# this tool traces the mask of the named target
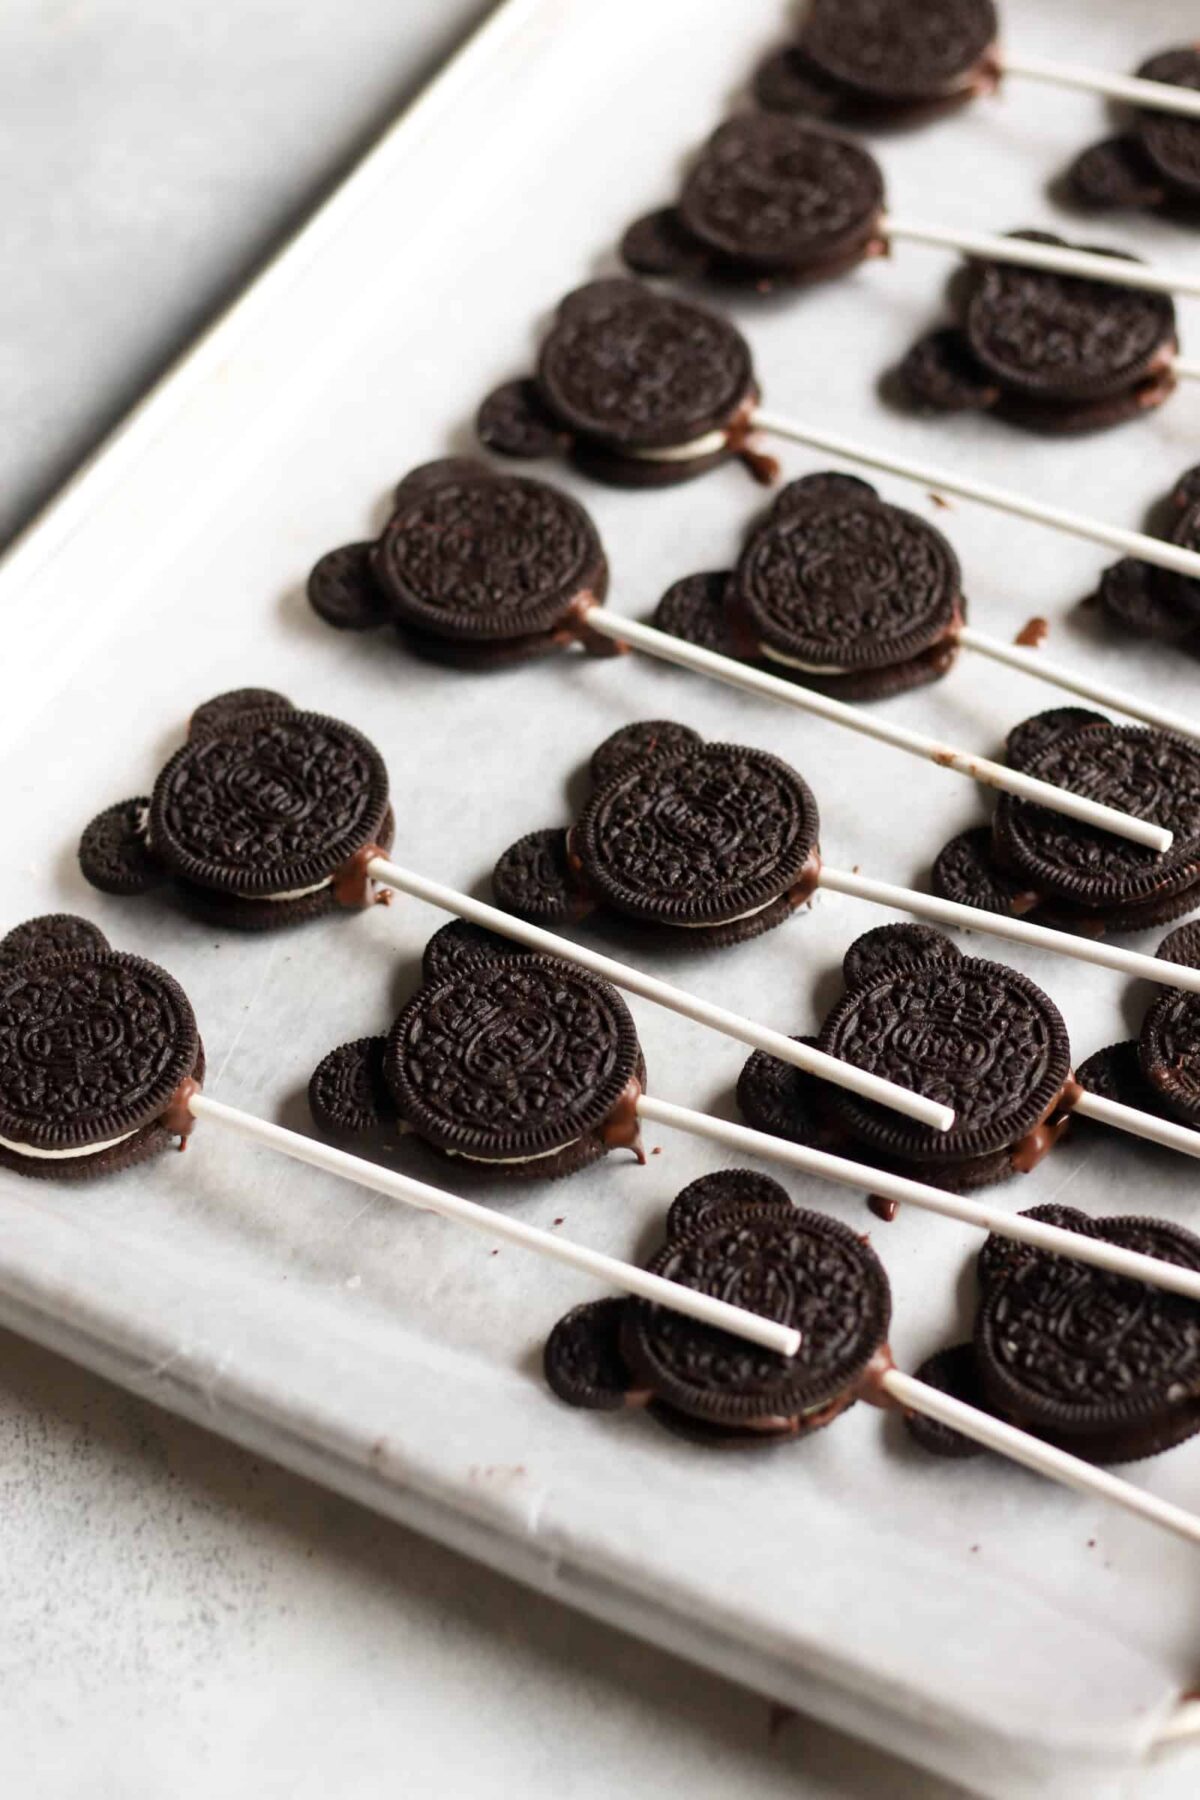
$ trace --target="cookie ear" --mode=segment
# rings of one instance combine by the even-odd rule
[[[986,826],[971,829],[952,838],[940,852],[933,866],[932,883],[934,892],[942,898],[1010,917],[1020,917],[1037,905],[1037,895],[1024,889],[995,864],[991,850],[992,830]]]
[[[55,956],[104,953],[112,947],[101,930],[85,918],[70,914],[49,914],[35,917],[20,924],[0,939],[0,973],[23,962],[33,962]]]
[[[762,1051],[754,1051],[743,1067],[736,1088],[737,1106],[748,1126],[785,1140],[810,1147],[828,1145],[832,1136],[824,1084],[817,1078]],[[800,1037],[795,1040],[812,1048],[817,1047],[817,1039],[810,1037]]]
[[[978,1253],[976,1270],[981,1292],[985,1297],[993,1287],[1019,1273],[1037,1259],[1047,1257],[1047,1252],[1006,1237],[989,1234]],[[1088,1216],[1076,1209],[1051,1203],[1023,1210],[1019,1216],[1045,1223],[1086,1236],[1098,1235],[1098,1227]]]
[[[1077,1081],[1086,1091],[1157,1116],[1162,1116],[1164,1111],[1160,1098],[1145,1078],[1141,1067],[1139,1045],[1135,1039],[1110,1045],[1092,1054],[1075,1071]],[[1078,1120],[1077,1124],[1086,1124],[1089,1130],[1108,1129],[1091,1121]]]
[[[1159,958],[1172,963],[1193,968],[1200,968],[1200,920],[1193,920],[1175,928],[1161,942],[1156,952]]]
[[[699,1178],[683,1189],[670,1206],[666,1220],[667,1238],[672,1239],[701,1224],[714,1209],[732,1204],[747,1206],[790,1204],[790,1196],[778,1181],[752,1171],[732,1169],[719,1171]]]
[[[482,444],[494,453],[520,459],[541,459],[565,453],[571,447],[572,435],[546,406],[533,378],[522,378],[501,385],[486,398],[476,415],[476,432]]]
[[[196,707],[188,722],[187,737],[190,742],[221,730],[252,714],[273,711],[289,712],[295,710],[294,703],[287,697],[275,691],[262,688],[243,688],[220,694]]]
[[[1200,499],[1200,465],[1196,465],[1185,471],[1177,480],[1170,496],[1170,505],[1175,511],[1184,512]]]
[[[896,383],[906,402],[919,409],[945,412],[990,410],[1000,399],[999,386],[974,356],[962,332],[953,326],[935,331],[918,340],[904,357],[895,372]]]
[[[422,979],[425,984],[440,983],[503,957],[518,956],[525,953],[523,946],[467,921],[454,919],[437,931],[426,945],[422,960]]]
[[[947,1347],[926,1358],[915,1372],[916,1378],[941,1392],[981,1410],[988,1410],[983,1399],[974,1345],[968,1342]],[[907,1412],[902,1415],[904,1424],[911,1438],[929,1454],[948,1459],[963,1459],[987,1454],[983,1446],[950,1427],[925,1415]]]
[[[771,518],[783,518],[805,506],[831,499],[866,500],[879,501],[878,491],[868,482],[855,476],[838,471],[817,471],[790,482],[775,497],[771,510]]]
[[[703,741],[699,734],[687,726],[668,720],[645,720],[620,728],[606,739],[593,754],[588,768],[594,789],[607,785],[633,757],[643,762],[658,756],[671,755],[681,750],[699,747]]]
[[[652,620],[656,628],[689,642],[721,654],[737,656],[734,635],[727,622],[726,601],[731,577],[727,571],[711,571],[682,578],[674,583],[661,598]]]
[[[543,1359],[544,1376],[552,1392],[567,1404],[589,1410],[613,1411],[644,1403],[646,1394],[635,1388],[634,1379],[620,1350],[621,1333],[627,1303],[624,1299],[608,1298],[575,1307],[556,1323],[546,1343]]]
[[[1200,629],[1200,620],[1173,600],[1168,583],[1162,579],[1164,572],[1151,565],[1131,559],[1123,559],[1104,571],[1097,594],[1102,610],[1117,626],[1133,635],[1168,642],[1180,642]]]
[[[334,1139],[351,1139],[396,1122],[398,1114],[385,1078],[386,1036],[371,1036],[343,1044],[327,1055],[315,1070],[308,1085],[308,1101],[313,1120],[321,1132]]]
[[[487,480],[493,478],[493,472],[486,463],[477,458],[448,457],[432,460],[417,466],[404,475],[396,486],[393,500],[397,506],[447,483],[475,479]]]
[[[168,880],[167,873],[151,852],[148,841],[147,824],[150,801],[148,797],[138,797],[109,807],[90,822],[82,834],[78,854],[82,874],[93,887],[110,894],[128,896],[150,892]]]
[[[1021,722],[1010,731],[1005,741],[1004,755],[1008,766],[1017,770],[1027,770],[1046,747],[1063,734],[1091,725],[1109,725],[1111,721],[1093,710],[1079,707],[1060,707],[1038,713]]]
[[[1094,210],[1155,208],[1163,203],[1165,192],[1162,182],[1155,178],[1151,164],[1134,137],[1127,135],[1118,135],[1093,143],[1078,155],[1065,172],[1063,184],[1067,194],[1077,204]]]
[[[627,277],[616,276],[597,279],[569,292],[560,302],[557,309],[558,320],[584,316],[596,309],[601,309],[647,290],[642,285]]]
[[[944,963],[961,960],[961,952],[951,940],[935,928],[915,922],[902,922],[873,928],[852,943],[843,958],[843,975],[847,988],[865,987],[884,976],[909,970],[931,962]]]
[[[637,274],[649,277],[682,277],[702,274],[710,262],[709,252],[688,231],[677,208],[669,207],[649,213],[636,220],[623,235],[619,249],[622,261]]]
[[[753,95],[759,106],[770,112],[805,115],[817,118],[830,118],[838,112],[842,96],[837,87],[826,81],[795,46],[786,46],[767,57],[759,66],[753,78]]]
[[[563,923],[583,917],[593,909],[593,904],[574,881],[568,863],[566,831],[560,828],[533,832],[520,839],[503,853],[493,870],[492,885],[497,904],[518,917],[543,925]]]
[[[325,554],[312,569],[307,584],[307,597],[312,608],[326,623],[339,630],[364,631],[374,629],[386,623],[390,616],[390,605],[375,576],[373,557],[375,545],[371,542],[357,542],[339,547]]]

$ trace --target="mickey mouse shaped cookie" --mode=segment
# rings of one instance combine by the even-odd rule
[[[958,633],[966,615],[959,563],[951,545],[935,527],[909,511],[884,503],[867,482],[842,473],[824,472],[804,477],[782,488],[769,510],[752,528],[734,570],[687,576],[672,586],[660,601],[653,623],[663,631],[843,699],[883,698],[937,680],[954,664]]]
[[[660,294],[635,280],[611,279],[591,283],[564,298],[541,348],[535,376],[505,383],[485,400],[477,416],[477,435],[488,449],[509,457],[532,458],[566,455],[590,476],[623,487],[664,486],[691,479],[739,456],[760,481],[774,480],[778,464],[749,445],[752,415],[759,396],[748,343],[729,321],[706,309]]]
[[[568,1404],[600,1411],[646,1405],[659,1424],[708,1445],[755,1447],[811,1435],[866,1395],[875,1359],[885,1357],[892,1298],[884,1268],[865,1240],[825,1214],[797,1209],[779,1183],[747,1171],[728,1170],[696,1180],[676,1198],[666,1218],[666,1242],[647,1265],[653,1272],[799,1328],[802,1341],[797,1355],[783,1359],[640,1300],[605,1300],[575,1308],[554,1327],[546,1346],[543,1369],[550,1389]]]
[[[50,915],[25,922],[0,940],[0,1166],[30,1178],[91,1179],[138,1164],[169,1148],[191,1129],[183,1100],[204,1080],[204,1056],[193,1011],[182,989],[164,970],[140,957],[113,951],[102,933],[87,920],[70,915]]]
[[[1175,990],[1163,989],[1145,1012],[1138,1038],[1109,1045],[1086,1060],[1079,1069],[1079,1079],[1085,1089],[1139,1110],[1172,1119],[1195,1129],[1200,1128],[1200,997]],[[1200,967],[1200,920],[1176,927],[1161,943],[1156,954],[1165,960],[1191,967]]]
[[[944,898],[1014,916],[1031,916],[1044,923],[1096,937],[1107,931],[1134,931],[1172,922],[1200,903],[1200,745],[1163,730],[1117,724],[1084,708],[1061,708],[1037,715],[1010,732],[1005,751],[1009,765],[1056,785],[1139,813],[1174,831],[1171,849],[1159,854],[1010,795],[1001,796],[990,825],[960,833],[945,846],[934,863],[933,887]]]
[[[750,1056],[739,1079],[736,1099],[747,1124],[773,1135],[863,1159],[879,1167],[961,1193],[1032,1169],[1058,1140],[1068,1120],[1075,1088],[1067,1029],[1054,1003],[1033,982],[1004,964],[963,956],[951,941],[925,925],[899,924],[876,928],[852,944],[844,960],[845,995],[831,1010],[814,1041],[821,1050],[948,1104],[956,1111],[951,1130],[939,1133],[821,1083],[759,1051]],[[873,1208],[891,1218],[895,1204],[873,1201]]]
[[[1137,291],[1103,282],[981,261],[961,271],[951,286],[957,321],[920,339],[895,371],[898,390],[911,405],[931,411],[989,411],[1014,424],[1050,434],[1071,434],[1104,428],[1137,417],[1161,404],[1175,390],[1174,358],[1178,348],[1174,306],[1169,296]],[[1037,242],[1063,244],[1054,234],[1023,230],[1009,235]],[[1125,254],[1101,246],[1083,246],[1109,256]]]
[[[1184,575],[1127,557],[1107,568],[1094,598],[1109,622],[1125,633],[1143,639],[1157,639],[1194,650],[1200,647],[1200,583]],[[1200,466],[1186,470],[1158,510],[1158,534],[1168,542],[1190,551],[1200,550]]]
[[[620,729],[601,745],[590,762],[593,791],[577,822],[568,830],[538,830],[521,839],[501,856],[491,877],[497,903],[517,916],[542,924],[560,923],[600,910],[680,944],[716,948],[742,942],[776,926],[811,897],[819,871],[819,817],[815,798],[801,777],[770,753],[731,744],[708,744],[687,727],[667,721],[648,721]]]
[[[955,106],[994,89],[997,77],[996,44],[999,26],[992,0],[810,0],[797,41],[772,54],[759,68],[753,85],[759,104],[774,111],[887,122],[899,121]]]
[[[81,871],[92,885],[110,894],[135,896],[165,886],[186,909],[218,924],[261,930],[365,904],[371,886],[365,872],[368,858],[390,848],[394,831],[386,767],[374,746],[353,727],[322,715],[299,711],[284,696],[257,689],[224,694],[198,708],[189,723],[187,740],[160,772],[149,795],[111,805],[86,827],[79,846]]]
[[[1087,1460],[1102,1464],[1127,1462],[1162,1453],[1200,1432],[1200,1310],[1193,1301],[1011,1240],[988,1237],[977,1259],[980,1299],[972,1342],[938,1353],[917,1374],[949,1392]],[[1123,1216],[1094,1219],[1071,1208],[1051,1205],[1031,1209],[1026,1216],[1193,1269],[1200,1269],[1200,1237],[1165,1221]],[[960,1456],[979,1453],[964,1437],[916,1418],[905,1420],[916,1441],[934,1454]]]
[[[436,933],[425,951],[422,986],[403,1008],[388,1034],[344,1044],[325,1057],[309,1081],[309,1105],[319,1129],[338,1140],[366,1137],[385,1153],[400,1135],[412,1135],[436,1156],[507,1181],[557,1178],[574,1172],[623,1146],[644,1162],[636,1107],[647,1076],[634,1024],[622,997],[607,982],[556,958],[517,951],[505,941],[457,921]]]
[[[648,276],[706,274],[766,289],[829,279],[886,250],[881,226],[885,189],[880,169],[868,152],[850,140],[792,119],[765,113],[732,119],[711,136],[686,177],[677,205],[641,218],[624,234],[621,257],[634,272]]]
[[[1077,204],[1097,210],[1134,209],[1166,212],[1194,224],[1200,204],[1200,125],[1193,119],[1157,110],[1134,110],[1129,130],[1089,146],[1072,163],[1065,176],[1066,192]],[[1142,79],[1200,90],[1200,49],[1191,43],[1157,53],[1142,63],[1134,73]]]
[[[412,653],[457,667],[488,669],[521,662],[579,643],[594,654],[614,654],[619,647],[586,629],[586,610],[605,596],[609,571],[599,536],[585,509],[567,494],[540,481],[496,472],[480,461],[456,458],[425,464],[406,475],[397,488],[391,518],[377,541],[349,544],[323,555],[308,578],[308,597],[315,612],[334,628],[364,631],[391,625]]]

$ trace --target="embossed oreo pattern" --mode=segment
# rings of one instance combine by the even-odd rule
[[[672,1239],[647,1266],[656,1274],[800,1329],[803,1341],[795,1357],[784,1358],[640,1300],[629,1303],[624,1347],[635,1376],[643,1378],[658,1396],[689,1415],[721,1424],[790,1417],[843,1396],[885,1339],[890,1317],[890,1292],[882,1264],[860,1237],[833,1219],[780,1204],[749,1206],[737,1203],[709,1214],[700,1224]]]
[[[552,957],[526,956],[479,966],[415,996],[396,1021],[388,1040],[387,1074],[402,1116],[436,1147],[487,1159],[519,1158],[563,1148],[603,1123],[637,1068],[639,1052],[634,1024],[619,994],[607,984]]]
[[[873,1147],[907,1158],[934,1160],[974,1157],[1012,1146],[1042,1118],[1070,1071],[1070,1046],[1063,1020],[1049,998],[1026,977],[1004,965],[970,957],[902,969],[848,993],[827,1018],[819,1039],[822,1050],[956,1109],[956,1121],[948,1132],[936,1132],[840,1090],[829,1098],[856,1135]]]
[[[596,532],[583,508],[566,494],[535,480],[480,472],[405,495],[382,537],[376,556],[375,569],[402,619],[449,638],[507,639],[541,632],[559,622],[566,608],[585,588],[603,586],[604,557]]]
[[[54,1149],[81,1147],[135,1130],[157,1117],[181,1080],[193,1071],[199,1048],[195,1020],[185,994],[167,973],[137,956],[109,952],[40,963],[22,963],[0,976],[0,1135],[16,1142]]]
[[[379,753],[359,732],[341,722],[310,713],[260,715],[187,745],[171,759],[155,784],[149,821],[154,852],[178,875],[201,886],[250,897],[300,888],[326,878],[379,833],[387,805],[387,773]]]
[[[883,204],[883,181],[877,164],[865,150],[852,142],[779,115],[763,113],[733,120],[714,133],[684,185],[679,208],[687,228],[718,252],[766,269],[802,268],[864,243],[874,228]]]
[[[1096,399],[1123,390],[1141,379],[1174,338],[1174,307],[1168,297],[1009,265],[987,264],[979,271],[967,310],[966,331],[973,352],[1007,386],[1045,400]]]
[[[753,388],[749,347],[734,326],[707,310],[656,294],[634,282],[609,281],[570,297],[544,344],[539,363],[539,382],[553,410],[575,429],[615,448],[655,449],[685,443],[727,423]]]
[[[1200,745],[1158,730],[1132,726],[1092,725],[1060,733],[1026,763],[1026,773],[1173,829],[1176,839],[1163,855],[1025,801],[1002,795],[995,817],[996,842],[1004,854],[1039,891],[1078,906],[1102,909],[1181,892],[1194,884],[1200,864]]]
[[[712,744],[625,768],[588,803],[572,839],[591,887],[618,910],[647,922],[715,924],[734,918],[785,893],[798,880],[818,839],[819,819],[815,799],[802,779],[783,762],[764,752],[733,745]]]
[[[813,0],[801,37],[802,51],[827,75],[870,98],[884,101],[934,97],[955,89],[969,75],[997,37],[997,17],[990,0]]]
[[[876,668],[907,660],[932,646],[949,628],[960,587],[960,569],[953,550],[936,529],[911,513],[875,502],[831,499],[800,507],[768,522],[754,534],[736,569],[735,586],[765,644],[800,661],[835,667]]]

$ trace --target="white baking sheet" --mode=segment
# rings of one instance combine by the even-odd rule
[[[982,813],[966,782],[648,662],[558,663],[477,679],[408,662],[388,641],[333,635],[306,610],[302,581],[316,554],[379,523],[389,486],[411,463],[470,445],[468,421],[485,390],[529,364],[538,322],[561,292],[607,265],[606,250],[635,211],[670,196],[681,153],[715,122],[786,15],[777,0],[514,0],[295,246],[17,548],[4,571],[0,730],[8,774],[0,922],[72,907],[178,974],[201,1016],[213,1094],[305,1129],[307,1073],[336,1041],[386,1026],[440,917],[412,903],[271,938],[236,938],[188,925],[159,901],[109,901],[83,885],[73,855],[80,826],[105,803],[146,789],[196,701],[230,685],[269,684],[362,726],[388,756],[404,861],[461,886],[479,887],[499,850],[527,828],[567,821],[586,753],[622,721],[662,714],[786,754],[817,789],[830,859],[919,883],[945,836]],[[570,1276],[203,1131],[187,1153],[89,1190],[0,1178],[0,1320],[556,1594],[992,1794],[1122,1794],[1200,1673],[1200,1564],[1181,1544],[1013,1469],[931,1465],[866,1407],[809,1444],[750,1459],[704,1457],[640,1419],[576,1415],[549,1400],[537,1377],[545,1331],[587,1288]],[[905,422],[879,404],[875,377],[937,313],[947,259],[913,247],[836,285],[789,301],[739,302],[770,404],[1131,524],[1199,451],[1200,395],[1184,393],[1144,424],[1081,443],[1037,443],[985,421]],[[896,209],[978,227],[1061,223],[1042,186],[1073,150],[1104,127],[1098,102],[1029,87],[940,126],[879,141]],[[976,622],[1003,635],[1044,612],[1055,653],[1184,707],[1196,678],[1182,658],[1104,640],[1071,610],[1103,564],[1099,551],[959,505],[937,517],[961,552]],[[640,496],[572,486],[592,508],[611,554],[615,606],[643,616],[676,575],[728,563],[762,496],[735,467],[692,487]],[[842,950],[882,914],[828,895],[788,927],[721,957],[642,953],[657,971],[788,1030],[810,1029],[833,994]],[[523,1216],[626,1256],[648,1248],[673,1193],[719,1161],[711,1150],[666,1136],[644,1171],[618,1158],[564,1185],[494,1196]],[[912,1213],[873,1232],[895,1286],[897,1359],[908,1366],[961,1329],[970,1307],[972,1232]],[[1191,1222],[1197,1183],[1191,1164],[1120,1144],[1066,1147],[1007,1195],[1014,1207],[1060,1197],[1095,1212],[1143,1210]],[[1067,5],[1017,0],[1006,9],[1013,44],[1124,69],[1142,50],[1187,36],[1186,9],[1163,0],[1090,5],[1085,37]],[[939,687],[888,704],[889,715],[985,750],[1052,695],[1016,674],[965,664]],[[655,1092],[731,1114],[739,1048],[644,1005],[636,1008]],[[1011,952],[1060,1002],[1080,1056],[1135,1026],[1143,1000],[1109,974]],[[1157,1493],[1200,1505],[1200,1444],[1133,1472]],[[1084,233],[1187,261],[1192,243],[1166,226],[1124,218]],[[794,1197],[867,1227],[857,1197],[793,1180]],[[931,513],[926,495],[897,483],[888,492]],[[785,450],[789,473],[818,464]]]

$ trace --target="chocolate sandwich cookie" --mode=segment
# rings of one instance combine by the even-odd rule
[[[748,344],[733,325],[715,313],[660,294],[636,281],[611,279],[592,283],[566,297],[542,346],[534,379],[507,384],[484,402],[476,422],[484,446],[500,454],[519,457],[567,452],[586,473],[620,486],[658,486],[688,480],[740,454],[760,479],[774,479],[775,464],[748,448],[746,440],[758,394]]]
[[[664,596],[655,615],[656,627],[837,697],[854,700],[885,697],[938,679],[952,665],[966,608],[957,556],[941,532],[915,514],[884,503],[867,483],[829,470],[789,484],[751,529],[735,569],[726,577],[711,573],[678,581]]]
[[[1050,433],[1073,433],[1102,428],[1138,416],[1162,403],[1174,389],[1173,363],[1178,347],[1173,303],[1168,296],[1137,291],[1102,282],[998,263],[977,262],[964,271],[954,287],[957,322],[920,340],[896,371],[898,389],[910,403],[928,409],[962,410],[975,405],[1015,424]],[[1045,232],[1021,231],[1009,235],[1053,245],[1065,241]],[[1082,246],[1113,257],[1125,254],[1105,246]]]
[[[1079,204],[1096,209],[1118,208],[1165,211],[1193,223],[1200,200],[1200,125],[1186,117],[1149,109],[1136,109],[1129,130],[1088,147],[1069,167],[1064,184],[1069,196]],[[1200,88],[1200,52],[1195,45],[1185,45],[1152,55],[1135,72],[1139,78],[1194,89]]]
[[[507,1180],[556,1178],[587,1166],[615,1148],[630,1148],[643,1161],[636,1106],[645,1084],[645,1069],[633,1021],[620,995],[607,983],[555,958],[529,953],[446,955],[444,941],[427,951],[428,978],[402,1010],[386,1037],[363,1038],[332,1051],[316,1069],[309,1085],[309,1107],[321,1131],[334,1138],[410,1134],[436,1155]]]
[[[596,654],[614,654],[617,646],[586,631],[585,609],[603,599],[609,578],[604,552],[592,520],[575,499],[543,482],[497,473],[481,462],[452,457],[412,470],[397,487],[392,516],[377,543],[348,545],[321,558],[310,576],[308,594],[315,611],[337,628],[365,630],[392,623],[408,650],[456,667],[487,669],[524,661],[580,643]]]
[[[754,1051],[743,1067],[736,1086],[736,1104],[747,1125],[787,1141],[815,1148],[831,1148],[840,1143],[841,1134],[827,1102],[826,1082],[763,1051]],[[798,1037],[796,1041],[814,1049],[818,1045],[815,1037]]]
[[[1070,1259],[1026,1248],[1024,1254],[983,1264],[983,1293],[974,1336],[978,1373],[988,1405],[1021,1426],[1092,1461],[1105,1463],[1133,1460],[1162,1452],[1200,1430],[1200,1311],[1195,1302]],[[1160,1221],[1118,1217],[1075,1223],[1072,1228],[1191,1269],[1200,1269],[1200,1240],[1183,1228]]]
[[[1123,631],[1140,638],[1154,638],[1195,649],[1200,643],[1200,583],[1179,573],[1133,559],[1123,559],[1105,571],[1095,598],[1109,621]],[[1163,503],[1156,508],[1156,532],[1168,542],[1189,550],[1200,550],[1200,470],[1192,467],[1182,474]]]
[[[386,769],[375,747],[353,727],[322,715],[295,710],[279,696],[263,707],[254,694],[246,711],[243,695],[222,696],[194,714],[188,741],[164,766],[148,799],[123,802],[102,812],[84,831],[78,855],[85,878],[106,892],[135,894],[166,884],[188,909],[213,922],[251,929],[266,928],[366,903],[370,884],[364,871],[368,855],[390,847],[393,831]]]
[[[788,1193],[777,1180],[750,1170],[740,1169],[725,1169],[697,1178],[681,1191],[672,1202],[666,1215],[666,1232],[668,1239],[673,1240],[693,1231],[718,1211],[731,1205],[760,1206],[790,1204]]]
[[[854,142],[791,118],[761,113],[736,118],[721,126],[706,143],[686,178],[676,208],[637,221],[626,234],[620,250],[627,265],[642,275],[690,275],[704,273],[767,290],[779,284],[791,285],[834,277],[884,249],[880,226],[884,197],[883,177],[871,154]]]
[[[769,753],[730,744],[706,744],[659,721],[627,727],[610,737],[593,759],[593,770],[612,771],[598,784],[569,833],[532,833],[503,853],[492,880],[498,902],[521,917],[547,922],[578,918],[598,909],[698,948],[734,944],[774,927],[811,896],[819,868],[819,817],[814,796],[800,776]]]
[[[618,1297],[578,1305],[557,1322],[546,1343],[543,1364],[546,1382],[556,1396],[570,1405],[587,1410],[612,1411],[647,1403],[648,1392],[637,1389],[621,1350],[620,1337],[626,1302]]]
[[[915,1371],[916,1378],[944,1394],[980,1410],[989,1411],[982,1391],[973,1343],[955,1344],[936,1352],[924,1360]],[[987,1454],[984,1446],[943,1423],[924,1414],[907,1412],[902,1416],[905,1428],[915,1443],[927,1453],[948,1460],[962,1460]]]
[[[181,1101],[185,1090],[203,1079],[203,1054],[194,1015],[185,994],[165,971],[139,957],[110,951],[100,933],[81,929],[87,922],[51,917],[17,928],[0,947],[0,1166],[33,1178],[88,1179],[131,1166],[166,1149],[188,1128]]]

